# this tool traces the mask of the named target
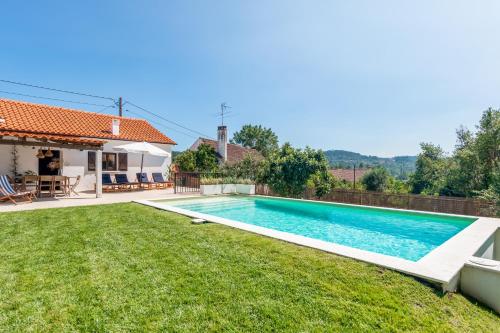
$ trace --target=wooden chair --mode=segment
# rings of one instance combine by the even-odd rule
[[[41,197],[45,194],[49,194],[49,196],[53,196],[54,192],[54,176],[39,176],[38,191],[38,196]]]
[[[65,196],[67,196],[69,193],[68,177],[64,176],[56,175],[58,176],[53,176],[53,181],[52,196],[57,196],[55,195],[61,194]]]
[[[69,190],[69,194],[73,193],[78,196],[80,195],[75,190],[77,186],[78,186],[81,179],[81,177],[79,174],[76,178],[75,183],[72,184],[71,185],[69,180],[71,179],[71,176],[68,180]]]
[[[36,198],[38,190],[39,178],[39,176],[35,175],[24,175],[22,179],[22,189],[23,191],[27,191],[32,193],[33,198]]]

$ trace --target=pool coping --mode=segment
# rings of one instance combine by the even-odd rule
[[[430,252],[416,262],[396,257],[381,254],[338,244],[258,226],[215,216],[196,212],[156,202],[154,199],[133,201],[141,204],[195,218],[200,218],[212,222],[217,223],[288,242],[317,249],[342,256],[381,266],[434,282],[439,283],[445,291],[456,291],[461,269],[483,244],[500,226],[500,219],[418,211],[361,205],[357,205],[329,202],[257,195],[258,197],[319,203],[329,205],[345,205],[355,207],[359,207],[436,215],[476,218],[471,224]],[[163,201],[175,201],[193,198],[201,199],[220,196],[194,196],[181,198],[159,199]]]

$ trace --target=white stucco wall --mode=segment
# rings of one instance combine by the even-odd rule
[[[61,151],[62,175],[71,176],[82,176],[79,186],[76,191],[90,190],[94,190],[95,182],[95,171],[88,171],[88,151],[84,151],[68,149],[53,149]],[[37,149],[28,146],[18,146],[18,172],[23,173],[30,170],[38,174],[38,160],[36,157]],[[161,172],[166,176],[171,162],[171,157],[165,157],[149,156],[145,155],[143,172],[147,172],[150,178],[152,172]],[[128,153],[128,171],[102,171],[105,173],[115,174],[116,173],[126,173],[128,177],[129,181],[136,181],[136,173],[140,171],[141,155]],[[11,156],[12,146],[6,145],[0,145],[0,174],[11,174],[12,157]],[[104,146],[103,152],[118,153],[112,148],[119,145],[131,143],[130,141],[109,140]],[[156,146],[171,153],[172,149],[172,145],[168,144],[153,144]]]

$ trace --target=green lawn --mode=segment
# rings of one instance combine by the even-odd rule
[[[401,330],[424,331],[470,331],[499,332],[500,317],[458,294],[443,295],[437,290],[410,277],[371,265],[214,224],[192,225],[189,218],[135,204],[111,205],[0,214],[0,331],[152,331],[282,331],[396,331]]]

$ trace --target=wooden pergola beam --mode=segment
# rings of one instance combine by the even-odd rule
[[[81,150],[93,150],[91,151],[103,150],[103,146],[90,145],[80,144],[65,143],[51,142],[27,141],[26,138],[20,138],[19,140],[7,139],[0,138],[0,145],[13,145],[42,147],[61,148]]]

